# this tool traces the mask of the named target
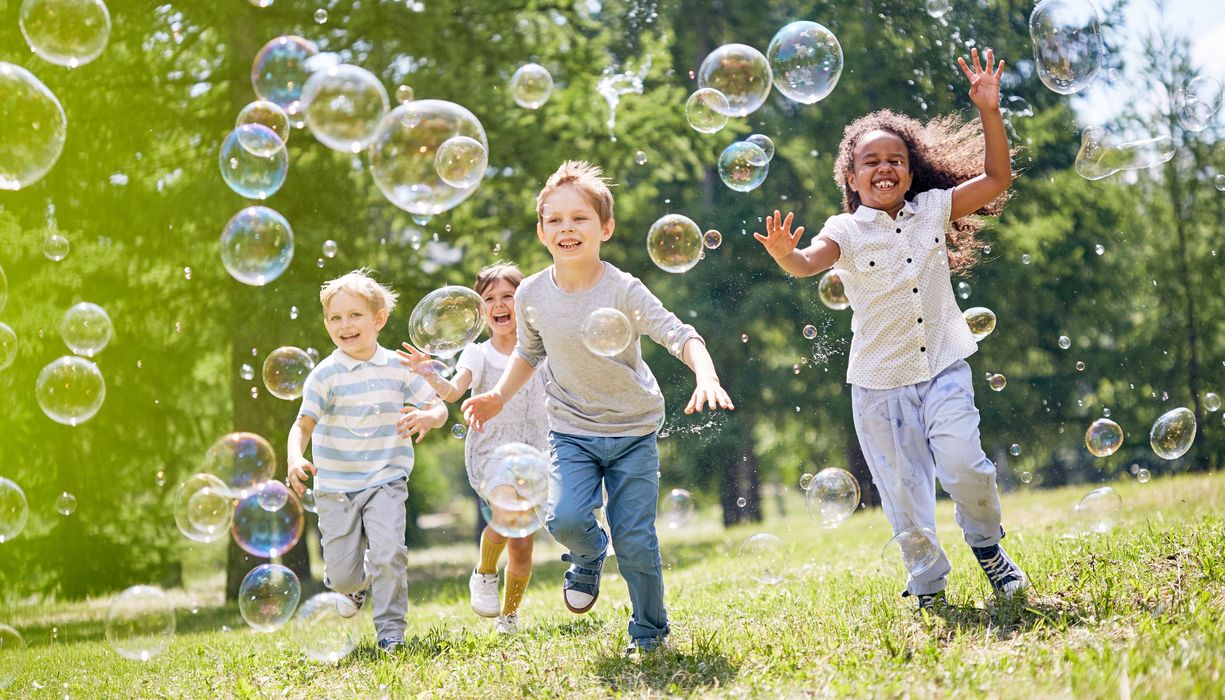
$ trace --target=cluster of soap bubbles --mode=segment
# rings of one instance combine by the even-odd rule
[[[1129,170],[1149,168],[1170,161],[1176,152],[1172,137],[1165,135],[1116,144],[1101,126],[1089,126],[1082,134],[1082,142],[1074,163],[1076,173],[1089,180],[1099,180],[1125,169]]]
[[[665,524],[670,529],[677,529],[689,522],[695,511],[695,504],[691,493],[686,489],[675,488],[669,492],[660,508],[660,516]]]
[[[480,335],[484,328],[485,305],[479,294],[466,287],[450,285],[433,291],[421,299],[410,314],[408,330],[412,344],[423,352],[442,358],[452,357]]]
[[[613,357],[625,351],[633,340],[633,326],[628,317],[616,308],[602,307],[591,312],[584,320],[580,328],[580,337],[585,347],[593,353],[605,357]]]
[[[789,551],[781,539],[774,535],[765,532],[748,537],[741,545],[738,551],[739,564],[748,575],[758,582],[773,585],[779,584],[784,580],[790,559]]]
[[[986,307],[973,307],[963,312],[963,316],[975,340],[980,341],[984,339],[992,333],[996,327],[997,319],[995,313]]]
[[[524,537],[538,530],[543,523],[537,511],[545,505],[548,493],[550,458],[541,451],[525,443],[508,443],[497,448],[490,457],[481,474],[475,475],[481,486],[482,510],[488,523],[494,530],[507,537]]]
[[[662,270],[673,273],[683,273],[695,266],[702,258],[704,245],[702,231],[693,220],[681,214],[668,214],[656,220],[649,229],[647,239],[647,250],[652,261]]]
[[[1033,10],[1028,23],[1038,75],[1044,85],[1058,94],[1071,94],[1083,90],[1093,83],[1099,73],[1104,53],[1104,47],[1100,29],[1100,19],[1097,10],[1089,0],[1041,0]]]
[[[801,478],[800,484],[805,493],[805,504],[809,517],[822,526],[828,528],[837,527],[847,520],[860,505],[860,485],[853,475],[843,469],[830,467],[822,470],[814,475],[805,473]]]
[[[262,374],[264,383],[269,392],[278,398],[285,400],[294,400],[301,397],[306,379],[315,365],[314,360],[303,350],[289,345],[272,351],[265,360],[262,367]]]

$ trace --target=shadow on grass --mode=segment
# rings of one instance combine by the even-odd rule
[[[998,600],[984,608],[971,605],[960,605],[953,603],[935,608],[931,615],[944,620],[947,632],[944,636],[951,638],[967,630],[993,630],[998,638],[1005,639],[1019,634],[1044,628],[1062,632],[1069,628],[1082,625],[1093,618],[1093,611],[1083,606],[1062,599],[1057,596],[1038,596],[1031,593],[1006,600]]]
[[[106,621],[104,616],[100,618],[65,620],[50,624],[38,624],[23,626],[19,629],[28,646],[35,647],[53,644],[71,644],[106,640]],[[246,630],[247,626],[234,603],[226,606],[186,608],[175,609],[175,636],[191,635],[197,633],[212,633],[227,628],[231,630]]]
[[[728,686],[738,673],[738,667],[722,654],[713,634],[707,638],[695,639],[689,648],[667,647],[632,658],[619,654],[606,654],[597,658],[593,664],[593,674],[604,682],[610,693],[641,693],[647,690],[667,694],[685,693]]]

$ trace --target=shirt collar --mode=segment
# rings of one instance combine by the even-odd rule
[[[886,212],[861,204],[852,215],[856,221],[867,222],[873,221],[881,216],[888,217]],[[901,211],[907,212],[908,215],[913,215],[917,209],[915,203],[910,200],[905,200]]]
[[[375,354],[369,359],[365,361],[354,358],[338,348],[332,354],[333,359],[344,368],[351,371],[365,365],[372,365],[385,366],[389,364],[391,360],[391,353],[381,346],[376,346]]]

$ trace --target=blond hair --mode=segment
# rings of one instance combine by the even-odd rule
[[[473,290],[479,295],[483,295],[485,291],[501,280],[507,281],[516,289],[524,278],[524,274],[515,263],[501,262],[482,268],[477,274]]]
[[[608,181],[603,175],[601,168],[585,161],[571,161],[564,161],[549,178],[537,197],[536,204],[538,219],[543,220],[544,216],[543,210],[545,198],[563,186],[573,186],[594,209],[602,226],[613,219],[614,204]]]
[[[324,283],[321,287],[320,294],[320,301],[325,311],[333,298],[343,291],[362,298],[367,301],[375,312],[386,309],[389,313],[395,308],[398,297],[397,293],[370,277],[370,271],[366,268],[361,268]]]

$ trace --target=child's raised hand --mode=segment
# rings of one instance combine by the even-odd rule
[[[719,408],[734,410],[734,406],[726,392],[717,381],[699,381],[684,411],[685,414],[691,414],[695,411],[702,412],[704,403],[712,410]]]
[[[415,438],[414,442],[420,443],[429,431],[439,426],[433,416],[428,412],[413,406],[405,406],[399,411],[403,414],[396,423],[397,432],[402,439],[409,440]]]
[[[461,408],[465,420],[472,429],[482,432],[485,424],[501,412],[504,403],[500,395],[495,392],[490,391],[469,398],[462,403]]]
[[[287,472],[287,480],[288,484],[299,496],[303,495],[306,489],[305,482],[309,475],[312,476],[316,474],[317,470],[315,466],[305,459],[297,460],[290,459]]]
[[[999,87],[1000,78],[1005,64],[1003,60],[999,61],[997,68],[993,72],[992,65],[994,57],[992,49],[987,49],[985,67],[980,64],[978,50],[975,48],[971,50],[972,70],[963,56],[958,58],[958,64],[971,83],[969,96],[973,104],[981,111],[989,109],[998,109],[1000,96]]]
[[[402,343],[403,350],[397,350],[402,365],[409,367],[415,372],[420,365],[432,359],[431,356],[419,350],[406,341]]]
[[[767,216],[765,221],[767,233],[766,237],[754,231],[753,237],[759,241],[775,261],[779,261],[792,253],[796,248],[805,229],[802,225],[796,229],[794,233],[790,231],[794,216],[794,212],[789,212],[784,220],[780,211],[775,210],[772,216]]]

